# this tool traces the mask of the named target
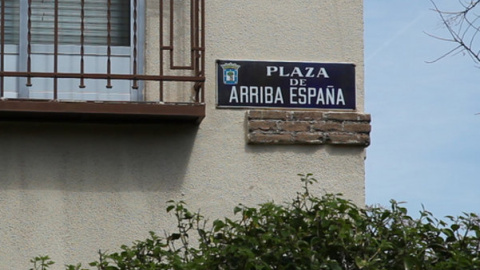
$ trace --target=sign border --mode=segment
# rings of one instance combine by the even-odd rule
[[[358,106],[357,103],[356,70],[354,70],[355,82],[354,81],[355,89],[355,99],[354,108],[313,108],[291,107],[279,107],[257,106],[237,106],[219,105],[219,79],[219,62],[250,62],[273,63],[293,63],[306,64],[310,63],[315,64],[340,64],[351,65],[355,68],[358,66],[354,63],[350,62],[324,62],[308,61],[282,60],[278,61],[274,60],[252,60],[230,59],[216,59],[215,62],[215,109],[229,109],[240,110],[257,109],[280,110],[293,110],[316,111],[344,111],[348,112],[357,111]]]

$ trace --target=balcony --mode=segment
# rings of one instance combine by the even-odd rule
[[[154,122],[167,120],[200,122],[205,116],[204,90],[205,74],[205,33],[204,0],[41,0],[0,0],[0,120],[34,120],[140,122]]]

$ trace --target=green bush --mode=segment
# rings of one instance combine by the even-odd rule
[[[121,251],[113,253],[100,253],[98,261],[90,263],[90,267],[103,270],[132,269],[229,269],[390,269],[480,269],[480,220],[476,214],[465,214],[457,218],[447,216],[448,222],[434,218],[431,213],[425,210],[420,213],[420,218],[414,219],[407,214],[407,209],[393,200],[389,209],[378,207],[359,207],[338,195],[328,194],[318,197],[310,193],[309,187],[316,180],[309,175],[302,175],[303,189],[291,202],[279,205],[269,201],[254,208],[240,205],[233,209],[237,219],[219,219],[210,223],[199,213],[189,211],[184,202],[176,202],[170,201],[166,211],[175,214],[178,230],[174,233],[161,237],[152,232],[147,240],[135,242],[132,246],[122,246]],[[47,257],[36,257],[32,262],[35,270],[46,270],[53,262]],[[67,266],[67,270],[76,270],[85,269],[80,264]],[[194,237],[198,240],[196,245],[191,245],[189,240]]]

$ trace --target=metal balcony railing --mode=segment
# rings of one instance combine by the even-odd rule
[[[29,0],[0,0],[0,112],[35,110],[43,111],[37,102],[72,103],[79,100],[81,104],[104,103],[150,105],[146,110],[153,114],[157,111],[163,116],[172,114],[182,116],[181,110],[187,111],[195,106],[204,106],[205,57],[205,0]],[[167,100],[171,95],[164,94],[172,82],[176,84],[175,91],[186,91],[190,97],[187,101]],[[107,114],[114,114],[125,109],[120,106],[112,111],[102,112],[102,107],[73,110],[78,114],[96,112]],[[21,103],[35,102],[35,109],[22,109]],[[192,113],[203,119],[204,107]],[[119,94],[109,98],[109,91]],[[68,109],[62,109],[63,104],[57,109],[65,113]],[[159,108],[160,105],[168,105],[170,109]],[[143,114],[133,108],[132,114]],[[181,108],[174,108],[175,103],[182,104]],[[153,42],[158,44],[145,46],[147,37],[149,45]],[[48,112],[57,110],[50,108]]]

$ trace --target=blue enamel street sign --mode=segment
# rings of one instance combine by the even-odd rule
[[[356,109],[355,68],[354,64],[332,63],[286,62],[271,62],[224,60],[217,60],[217,108],[247,108],[252,107],[287,108],[347,109]]]

